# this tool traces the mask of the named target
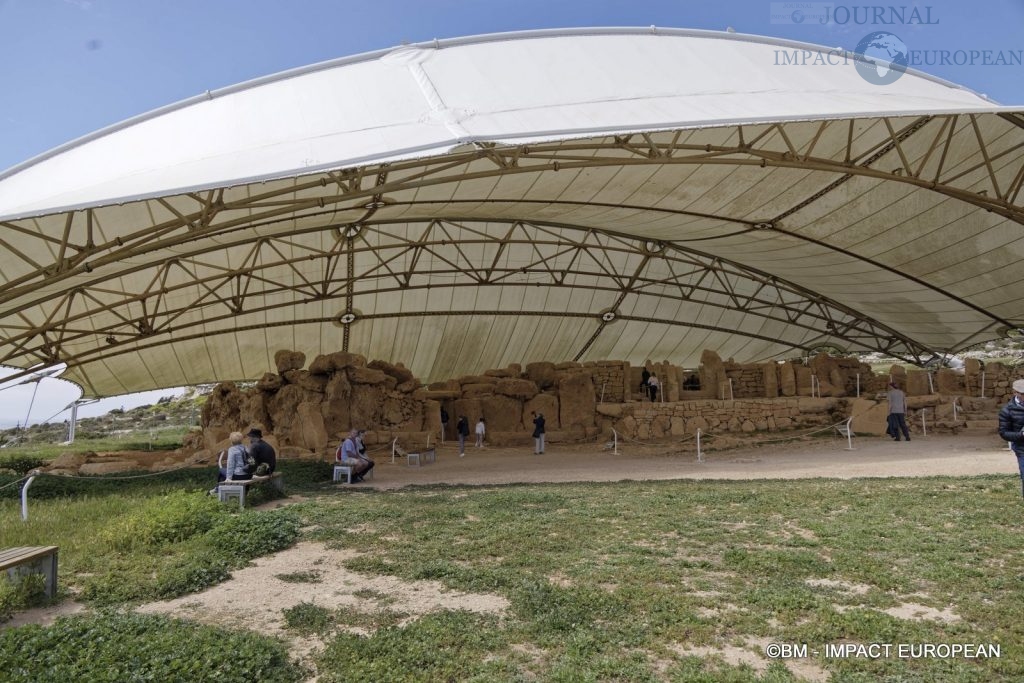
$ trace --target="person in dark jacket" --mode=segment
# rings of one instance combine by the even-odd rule
[[[250,442],[249,449],[249,454],[252,455],[256,462],[256,467],[262,474],[265,469],[265,474],[270,474],[274,472],[276,468],[276,453],[273,447],[262,439],[262,433],[260,429],[254,428],[247,433]],[[267,468],[260,468],[260,464],[266,464]]]
[[[534,426],[533,437],[535,441],[535,454],[543,454],[544,452],[545,419],[542,413],[532,412]]]
[[[998,419],[1000,437],[1009,443],[1011,448],[1016,456],[1022,480],[1022,496],[1024,496],[1024,379],[1020,379],[1013,382],[1012,386],[1014,395],[1011,399],[1000,411]]]
[[[470,432],[467,416],[461,415],[457,422],[456,428],[458,436],[459,450],[459,456],[464,458],[465,452],[465,442]]]

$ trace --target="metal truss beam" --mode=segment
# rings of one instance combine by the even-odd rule
[[[562,287],[601,292],[614,296],[614,311],[629,297],[652,297],[741,313],[819,334],[813,346],[825,344],[879,350],[918,364],[934,355],[932,351],[888,327],[834,301],[779,278],[681,244],[652,242],[573,226],[511,222],[499,233],[478,224],[431,220],[413,240],[383,224],[363,227],[359,232],[339,234],[330,250],[302,246],[292,238],[263,239],[252,245],[238,266],[230,269],[203,260],[204,251],[186,254],[153,268],[149,286],[139,293],[116,290],[109,279],[75,290],[49,303],[45,321],[8,326],[10,345],[0,364],[28,354],[42,362],[74,364],[191,335],[193,329],[231,327],[236,316],[322,301],[338,300],[340,312],[328,321],[353,312],[364,297],[420,290],[499,287],[504,285]],[[541,315],[543,311],[476,310],[474,315]],[[175,305],[169,303],[197,287],[202,291],[194,302]],[[706,327],[693,321],[656,320],[660,323],[683,327]],[[598,318],[602,311],[567,311],[559,314]],[[84,343],[92,350],[74,355],[65,351],[67,347],[80,348]],[[517,263],[504,263],[501,257],[515,249]],[[616,313],[613,320],[646,320]],[[310,261],[322,278],[308,277]],[[367,238],[387,241],[385,246],[373,246]],[[445,315],[449,312],[426,312],[421,315]],[[339,272],[336,265],[343,260],[347,266]],[[112,295],[121,303],[106,303]],[[596,335],[579,352],[584,353]]]

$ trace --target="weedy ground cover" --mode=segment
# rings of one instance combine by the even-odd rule
[[[316,662],[321,681],[522,681],[791,681],[807,674],[839,681],[1015,681],[1024,679],[1024,551],[1018,480],[1005,475],[964,478],[752,481],[681,481],[415,488],[386,492],[351,488],[333,489],[308,501],[277,511],[238,513],[179,494],[153,491],[53,499],[53,518],[32,533],[57,535],[62,546],[62,581],[75,586],[94,604],[124,605],[219,580],[246,559],[285,546],[297,537],[359,551],[347,565],[354,572],[439,581],[450,589],[503,595],[510,607],[501,615],[446,610],[407,620],[399,602],[373,612],[301,604],[281,617],[291,633],[325,642]],[[941,644],[966,643],[999,645],[999,658],[935,657],[839,657],[825,652],[834,643]],[[0,545],[24,545],[26,540],[12,500],[0,507]],[[798,661],[766,658],[768,643],[806,644],[808,653]],[[90,560],[98,543],[113,562]],[[289,576],[297,590],[317,576]],[[295,672],[279,662],[274,670],[285,680]],[[124,639],[149,637],[148,626]],[[232,544],[239,537],[268,540]],[[197,576],[199,566],[214,574]]]

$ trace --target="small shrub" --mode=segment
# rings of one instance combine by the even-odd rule
[[[45,576],[36,573],[22,574],[11,580],[5,575],[0,574],[0,622],[6,621],[17,611],[45,603]]]
[[[274,577],[284,582],[293,583],[318,583],[322,582],[322,576],[321,572],[315,571],[305,571],[301,572],[295,572],[284,574],[278,574]]]
[[[218,518],[226,517],[227,511],[213,498],[199,493],[178,491],[146,501],[141,507],[130,514],[114,520],[101,532],[100,537],[114,548],[123,550],[143,546],[155,546],[184,540],[213,528]]]
[[[283,611],[286,628],[302,635],[323,634],[327,633],[334,623],[334,617],[328,609],[311,603],[301,602],[296,605]]]
[[[246,511],[236,515],[220,519],[215,527],[208,532],[207,538],[211,545],[234,557],[241,559],[249,559],[279,551],[291,546],[299,535],[300,521],[297,515],[291,511],[282,509],[265,512]]]
[[[188,555],[181,558],[156,577],[155,592],[160,599],[167,599],[190,593],[198,592],[230,578],[230,565],[226,558],[213,554]]]
[[[305,679],[304,672],[288,660],[287,650],[280,642],[251,632],[231,631],[169,618],[161,615],[103,612],[97,614],[61,618],[49,628],[33,625],[0,631],[0,675],[6,683],[30,683],[81,681],[222,681],[228,683],[292,683]]]
[[[43,459],[36,457],[24,455],[17,455],[0,458],[0,468],[4,469],[11,470],[20,476],[24,476],[31,470],[44,466],[46,463]]]

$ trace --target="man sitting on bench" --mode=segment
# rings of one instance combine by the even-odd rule
[[[359,430],[352,429],[336,451],[336,457],[340,464],[352,467],[352,482],[363,482],[363,476],[373,468],[374,462],[365,457],[360,451],[361,442]]]
[[[252,428],[247,435],[249,437],[250,443],[248,453],[252,455],[256,463],[255,475],[262,476],[273,473],[276,469],[276,453],[273,447],[262,439],[262,431],[257,428]]]

